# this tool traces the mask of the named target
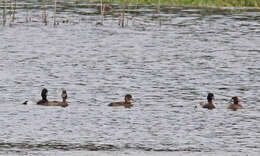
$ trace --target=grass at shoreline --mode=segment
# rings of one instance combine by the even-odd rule
[[[209,7],[260,7],[260,0],[160,0],[160,4],[163,5],[173,5],[190,6]],[[123,3],[121,2],[127,1],[128,3],[144,5],[150,4],[148,5],[157,5],[159,0],[101,0],[108,3],[115,2],[119,3],[117,2]],[[75,0],[73,1],[82,2],[100,2],[100,0]]]

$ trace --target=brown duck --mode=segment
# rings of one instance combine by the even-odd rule
[[[132,102],[131,104],[132,99],[132,95],[128,94],[126,95],[125,96],[125,101],[123,102],[114,102],[109,104],[108,106],[123,106],[127,108],[129,108],[133,106]]]
[[[236,111],[238,109],[243,109],[243,106],[239,104],[239,99],[236,95],[234,98],[233,96],[231,100],[233,101],[233,104],[230,104],[228,107],[228,109],[233,109],[231,110]]]
[[[67,97],[67,93],[65,89],[62,89],[62,94],[61,95],[62,99],[61,103],[60,101],[49,101],[41,105],[48,106],[58,106],[67,107],[68,105],[67,100],[66,102]]]

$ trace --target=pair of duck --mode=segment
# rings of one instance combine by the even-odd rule
[[[213,103],[214,95],[213,93],[209,93],[207,97],[208,103],[206,104],[201,104],[199,105],[203,108],[206,108],[211,110],[216,108],[214,104]],[[237,96],[233,96],[231,100],[234,102],[228,106],[228,109],[233,109],[231,110],[235,111],[239,109],[243,109],[243,106],[239,104],[239,100]]]
[[[48,101],[47,97],[48,91],[46,88],[43,88],[41,94],[42,99],[36,102],[37,105],[50,106],[58,106],[67,107],[68,105],[67,100],[66,102],[67,97],[67,93],[65,89],[62,89],[62,95],[61,93],[62,100],[61,102],[57,101]],[[131,104],[132,96],[133,95],[127,94],[125,97],[125,101],[123,102],[114,102],[109,104],[108,106],[123,106],[127,108],[129,108],[133,106],[132,102]],[[26,101],[22,104],[34,103],[35,102],[28,101]]]
[[[41,93],[42,99],[36,102],[37,105],[48,106],[56,106],[67,107],[68,105],[67,100],[66,102],[67,97],[67,93],[65,89],[62,89],[62,93],[61,95],[62,99],[61,103],[60,101],[48,101],[47,97],[48,91],[46,88],[43,88]],[[26,101],[22,104],[26,104],[25,105],[29,103],[30,103],[30,101]]]

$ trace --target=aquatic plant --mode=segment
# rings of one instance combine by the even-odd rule
[[[46,0],[42,0],[42,4],[43,14],[42,13],[43,24],[44,22],[46,26],[48,23],[47,17],[47,13],[46,8],[47,10],[46,5]]]
[[[125,11],[127,3],[127,0],[124,0],[124,3],[122,3],[122,11],[121,16],[119,20],[119,24],[121,27],[125,27]]]
[[[6,0],[4,0],[2,1],[3,7],[3,15],[2,16],[3,20],[2,24],[5,25],[6,23]]]
[[[54,13],[53,18],[54,22],[54,26],[57,24],[56,19],[56,14],[57,2],[58,1],[54,0]]]
[[[101,25],[105,24],[104,23],[104,16],[105,6],[103,6],[103,2],[104,1],[100,0],[100,6],[101,20]]]
[[[16,4],[17,6],[16,0],[14,0],[13,5],[12,19],[12,22],[14,22],[15,18],[16,8]]]
[[[105,11],[111,11],[118,19],[118,23],[121,27],[125,27],[127,24],[129,19],[133,21],[140,21],[147,22],[147,18],[144,20],[134,17],[134,15],[129,16],[128,7],[136,7],[144,5],[152,5],[157,9],[157,13],[155,18],[158,18],[159,25],[161,25],[161,20],[160,16],[161,8],[164,8],[166,6],[179,6],[206,7],[205,9],[210,12],[214,12],[214,9],[219,9],[218,7],[224,6],[231,7],[240,7],[247,6],[260,7],[260,0],[59,0],[57,3],[57,0],[22,0],[24,9],[26,10],[25,15],[26,22],[32,21],[32,17],[34,17],[30,11],[36,8],[37,9],[42,12],[42,18],[40,19],[46,26],[50,21],[47,14],[51,12],[54,26],[58,24],[57,15],[57,8],[70,7],[79,7],[77,8],[85,7],[85,5],[81,5],[78,3],[95,3],[98,10],[100,10],[100,15],[101,19],[97,24],[103,25],[105,17]],[[1,4],[2,14],[2,18],[1,22],[3,26],[8,22],[10,26],[15,22],[17,5],[21,5],[21,2],[16,0],[2,0],[0,4]],[[232,12],[241,10],[244,11],[248,10],[252,8],[237,8],[232,10],[231,8]],[[113,6],[111,3],[121,4],[121,9],[118,9],[118,5]],[[70,20],[66,19],[61,22],[66,23]],[[221,12],[226,8],[220,8]],[[149,23],[153,23],[156,21],[148,21]],[[36,7],[32,4],[37,4]],[[254,9],[260,10],[258,8],[253,8]],[[208,9],[207,7],[212,7]],[[53,9],[53,11],[49,9]]]

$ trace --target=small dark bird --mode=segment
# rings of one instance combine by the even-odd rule
[[[212,93],[208,93],[207,99],[208,103],[206,104],[201,103],[200,105],[202,108],[206,108],[210,110],[215,109],[216,108],[214,104],[213,105],[214,94]]]

